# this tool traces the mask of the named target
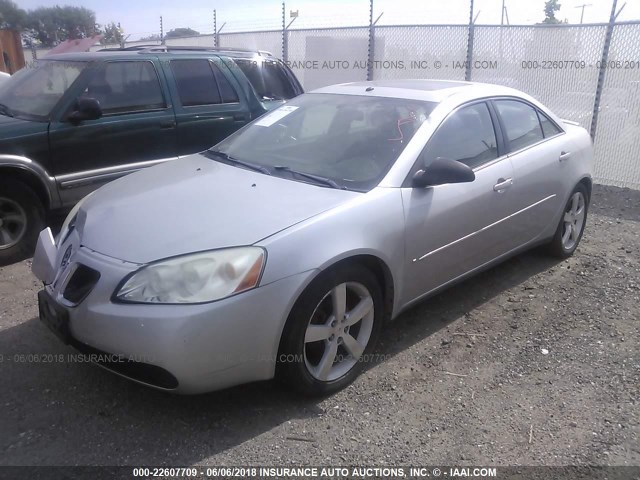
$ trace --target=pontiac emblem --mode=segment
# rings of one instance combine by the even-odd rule
[[[69,264],[69,260],[71,255],[72,247],[73,246],[69,245],[66,250],[63,256],[60,266],[61,269],[63,269]]]

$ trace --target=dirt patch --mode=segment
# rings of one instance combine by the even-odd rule
[[[413,308],[383,330],[379,361],[349,388],[320,402],[300,399],[268,382],[195,397],[172,396],[141,387],[88,364],[51,359],[48,363],[33,361],[33,354],[69,355],[75,352],[64,346],[37,320],[36,292],[40,287],[29,271],[28,261],[0,269],[0,412],[0,464],[27,465],[65,464],[136,465],[382,464],[529,465],[639,465],[640,333],[640,192],[614,188],[596,187],[585,237],[576,255],[559,263],[536,251],[520,255]]]

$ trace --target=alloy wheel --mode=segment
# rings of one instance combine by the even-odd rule
[[[585,220],[585,196],[579,191],[574,193],[564,215],[564,223],[562,237],[562,244],[565,250],[570,250],[575,247],[579,239]]]
[[[308,371],[315,379],[326,382],[336,380],[348,373],[359,361],[369,342],[373,328],[375,315],[373,298],[365,286],[356,282],[346,282],[335,286],[326,294],[315,308],[305,332],[304,347],[304,360]]]
[[[27,216],[24,209],[15,201],[4,197],[0,197],[0,250],[10,248],[18,243],[24,235],[27,229]]]

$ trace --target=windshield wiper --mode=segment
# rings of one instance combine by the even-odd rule
[[[287,166],[277,165],[272,168],[281,171],[286,171],[312,180],[317,183],[332,187],[338,189],[345,189],[332,179],[320,176],[299,171],[292,169]]]
[[[263,166],[242,160],[234,158],[223,152],[215,150],[208,150],[208,153],[212,154],[221,158],[225,161],[232,164],[239,165],[246,168],[266,174],[271,176],[271,173],[269,169]]]
[[[11,117],[14,117],[14,115],[9,107],[3,104],[0,104],[0,114]]]

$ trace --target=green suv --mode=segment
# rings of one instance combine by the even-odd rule
[[[111,51],[54,55],[25,68],[13,75],[0,90],[0,265],[14,262],[31,254],[48,212],[68,208],[84,196],[109,181],[142,168],[207,149],[255,118],[303,92],[300,82],[284,63],[265,52],[257,51],[154,47],[135,51]]]

